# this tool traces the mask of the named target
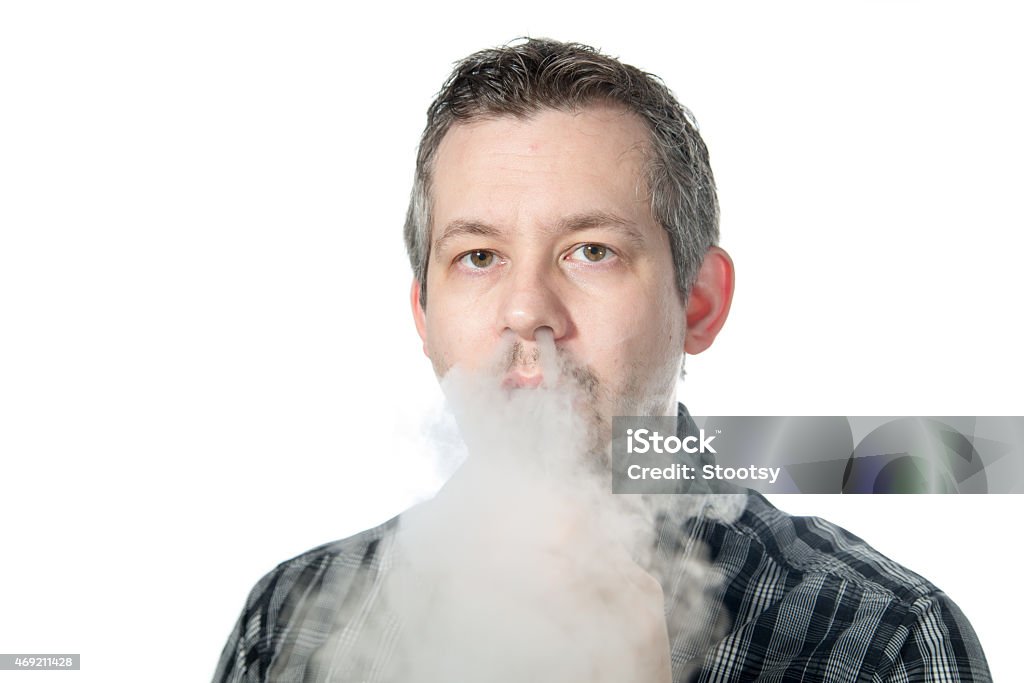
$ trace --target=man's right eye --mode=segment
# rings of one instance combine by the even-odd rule
[[[496,261],[494,252],[486,250],[476,250],[468,253],[461,257],[460,262],[469,267],[475,269],[484,269],[490,267]]]

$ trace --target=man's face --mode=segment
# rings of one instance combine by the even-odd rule
[[[496,369],[507,387],[528,388],[545,379],[537,355],[544,335],[552,335],[562,366],[587,397],[594,416],[607,423],[613,415],[675,414],[675,384],[682,358],[686,320],[683,301],[677,288],[668,237],[652,216],[643,175],[647,134],[642,120],[617,108],[594,106],[573,114],[546,109],[525,120],[508,117],[457,124],[446,134],[437,152],[433,174],[433,223],[427,281],[427,305],[420,309],[416,284],[413,288],[414,315],[427,353],[439,378],[456,364],[471,371]]]

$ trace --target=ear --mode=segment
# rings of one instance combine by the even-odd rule
[[[690,293],[686,311],[687,326],[684,349],[687,354],[697,354],[711,346],[726,320],[730,309],[734,288],[734,267],[731,257],[720,247],[711,247],[705,257]]]
[[[422,342],[424,354],[429,357],[426,341],[426,332],[425,311],[420,299],[421,287],[419,281],[414,279],[411,286],[410,301],[415,325]]]

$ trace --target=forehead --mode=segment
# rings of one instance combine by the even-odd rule
[[[575,112],[545,109],[525,118],[506,116],[461,122],[453,126],[443,138],[434,161],[432,180],[433,227],[458,219],[480,220],[514,227],[530,223],[558,220],[565,215],[599,211],[611,212],[641,224],[651,221],[643,174],[649,137],[646,125],[638,116],[615,106],[590,106]]]

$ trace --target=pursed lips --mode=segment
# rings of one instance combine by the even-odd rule
[[[503,387],[508,389],[521,388],[535,388],[541,385],[543,381],[543,375],[540,373],[529,375],[524,374],[520,372],[510,372],[505,375],[502,384]]]

